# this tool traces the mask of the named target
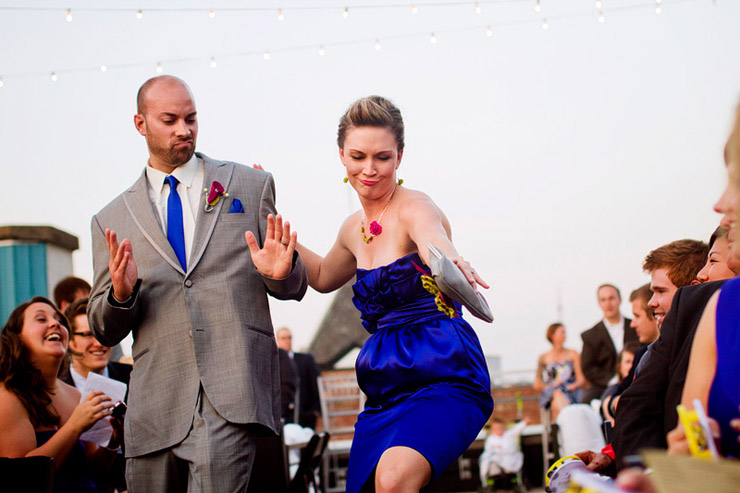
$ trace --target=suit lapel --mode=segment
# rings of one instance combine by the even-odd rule
[[[146,176],[146,171],[141,176],[123,197],[124,202],[135,223],[143,235],[150,243],[153,247],[167,262],[184,275],[185,274],[179,262],[173,249],[164,233],[156,212],[150,200]]]
[[[193,245],[191,258],[187,271],[192,272],[198,264],[204,253],[207,245],[212,235],[221,210],[227,200],[223,196],[210,212],[205,212],[204,208],[207,200],[207,194],[203,193],[199,201],[198,208],[198,214],[196,220]],[[210,190],[211,185],[215,180],[222,184],[228,193],[229,187],[233,173],[234,165],[235,164],[215,161],[202,154],[198,153],[198,157],[203,160],[205,169],[203,188]]]
[[[599,323],[601,328],[604,340],[605,340],[615,353],[616,353],[616,348],[607,328],[603,321]]]

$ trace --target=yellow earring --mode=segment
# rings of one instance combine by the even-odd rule
[[[398,179],[397,182],[398,185],[402,185],[404,182],[404,180],[402,179]]]
[[[344,177],[343,180],[344,183],[348,183],[349,180],[348,177]]]

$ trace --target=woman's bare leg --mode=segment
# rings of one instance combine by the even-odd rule
[[[424,456],[412,448],[398,446],[387,449],[382,455],[378,463],[375,474],[375,493],[418,493],[420,489],[431,480],[431,466]]]
[[[552,422],[555,422],[561,410],[565,407],[570,404],[570,401],[566,395],[562,391],[558,389],[553,394],[551,402]]]

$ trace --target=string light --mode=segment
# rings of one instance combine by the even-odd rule
[[[346,19],[347,19],[349,15],[349,11],[347,7],[345,7],[342,13],[343,18]]]
[[[141,9],[136,12],[136,19],[141,20],[143,17],[143,11]]]
[[[71,9],[67,9],[65,18],[67,22],[72,22],[73,18],[72,16]]]
[[[278,19],[279,21],[283,21],[284,19],[284,15],[282,9],[279,9],[278,14]]]
[[[595,4],[595,8],[597,9],[601,9],[602,7],[602,1],[600,0],[596,0]]]
[[[475,10],[476,14],[481,14],[482,10],[479,3],[476,3],[475,6]]]
[[[547,19],[543,19],[542,24],[542,29],[545,30],[545,31],[549,29],[549,25],[547,21]]]
[[[491,27],[492,26],[487,26],[486,31],[486,35],[487,37],[491,37],[493,35],[493,31]]]
[[[604,23],[605,21],[605,17],[603,11],[600,11],[599,14],[598,19],[599,23]]]
[[[54,72],[52,72],[50,77],[52,82],[56,82],[58,79],[58,77],[56,73]]]
[[[323,45],[320,45],[318,52],[319,56],[324,56],[325,54],[325,49]]]
[[[382,47],[380,42],[377,38],[375,41],[374,47],[376,51],[380,51]]]
[[[416,5],[412,4],[411,7],[411,12],[412,14],[416,14],[418,13],[418,9]]]
[[[540,12],[541,9],[540,0],[536,0],[534,7],[535,12]]]
[[[100,67],[100,71],[104,73],[108,71],[108,66],[104,64],[101,64]]]
[[[1,76],[0,79],[0,87],[1,89],[4,85],[4,82]]]
[[[217,63],[215,59],[215,57],[211,57],[210,62],[210,66],[213,70],[214,69],[217,67]]]
[[[269,51],[265,50],[264,54],[263,52],[263,57],[266,61],[270,59],[270,55]]]
[[[436,33],[431,33],[430,42],[432,44],[436,44],[437,42],[437,38],[435,34]]]
[[[163,72],[163,68],[161,64],[161,63],[158,62],[158,63],[155,70],[156,70],[157,73],[160,74]]]
[[[662,11],[661,2],[656,2],[655,10],[656,14],[660,14]]]
[[[208,12],[209,18],[213,19],[214,18],[215,18],[216,13],[214,9],[210,9]]]

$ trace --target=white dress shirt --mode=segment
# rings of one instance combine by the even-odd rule
[[[184,236],[186,259],[186,265],[190,266],[191,253],[194,237],[195,224],[201,204],[205,203],[203,187],[205,170],[203,162],[194,154],[186,164],[178,167],[171,173],[178,181],[177,191],[182,203]],[[146,175],[149,186],[148,190],[150,199],[158,212],[161,225],[166,237],[167,231],[167,204],[170,192],[165,180],[167,174],[153,168],[147,164],[146,169]]]
[[[611,338],[613,343],[618,357],[623,348],[624,338],[624,318],[620,315],[619,321],[615,324],[611,324],[608,320],[604,319],[603,322]]]

